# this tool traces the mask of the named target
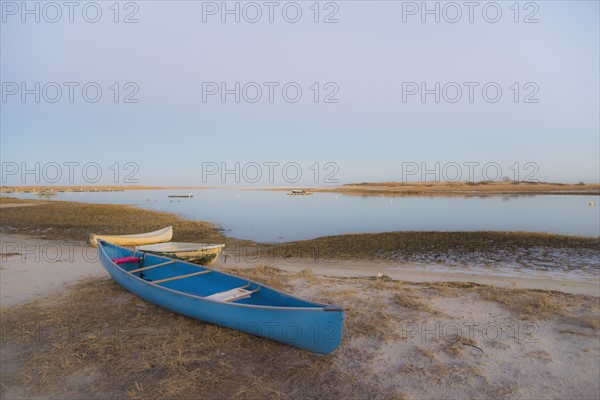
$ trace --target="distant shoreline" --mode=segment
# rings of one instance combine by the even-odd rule
[[[353,195],[372,196],[472,196],[507,195],[600,195],[600,184],[574,184],[518,181],[510,182],[498,182],[483,181],[479,182],[409,182],[355,183],[338,186],[322,186],[318,187],[298,186],[275,187],[263,186],[160,186],[134,185],[102,185],[98,186],[86,185],[55,186],[47,185],[23,186],[1,186],[0,193],[4,194],[34,192],[101,192],[143,190],[191,190],[224,189],[286,191],[293,189],[302,189],[308,192],[336,193]]]
[[[339,193],[361,195],[407,196],[416,195],[445,196],[492,195],[525,195],[534,194],[565,195],[600,195],[600,184],[572,184],[537,182],[523,182],[519,181],[509,182],[498,182],[483,181],[479,182],[426,182],[422,183],[402,182],[367,183],[350,184],[344,185],[333,190],[323,190]]]
[[[44,191],[52,189],[55,191],[84,192],[105,191],[141,190],[196,190],[205,189],[226,188],[228,187],[212,186],[158,186],[136,185],[63,185],[31,185],[29,186],[2,186],[1,193],[19,193],[35,191]]]

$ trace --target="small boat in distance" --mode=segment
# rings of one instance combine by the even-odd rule
[[[154,254],[157,254],[176,259],[182,260],[196,264],[203,265],[211,265],[218,257],[225,245],[225,244],[190,243],[176,242],[166,242],[155,244],[139,246],[138,245],[137,250]]]
[[[39,192],[35,192],[35,195],[40,196],[55,196],[58,194],[52,190],[47,190],[45,191]]]
[[[189,195],[168,195],[169,198],[193,198],[193,195],[191,194],[187,194]]]
[[[173,235],[173,231],[172,226],[170,226],[156,231],[138,234],[116,235],[90,234],[90,242],[92,246],[96,247],[99,240],[105,240],[118,245],[129,246],[134,246],[158,243],[166,242],[170,241]]]
[[[344,308],[300,299],[257,282],[186,262],[124,248],[101,240],[98,245],[99,257],[103,266],[117,283],[129,291],[147,301],[192,318],[276,341],[320,354],[327,354],[336,350],[341,343],[345,316]]]
[[[308,192],[304,191],[306,190],[296,189],[294,189],[287,193],[287,195],[311,195],[314,193]]]

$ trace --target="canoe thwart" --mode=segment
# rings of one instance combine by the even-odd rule
[[[144,271],[151,269],[168,265],[173,264],[177,261],[173,260],[170,260],[172,261],[169,261],[153,265],[141,268],[135,269],[127,272],[134,274],[133,273]]]
[[[152,283],[157,284],[165,282],[183,279],[199,275],[206,274],[212,272],[211,270],[205,270],[201,271],[189,274],[181,275],[173,277],[153,281]]]
[[[250,295],[259,291],[260,287],[256,289],[252,290],[246,290],[251,285],[244,285],[246,286],[236,288],[206,296],[205,299],[208,299],[216,301],[225,302],[230,302],[250,297]]]

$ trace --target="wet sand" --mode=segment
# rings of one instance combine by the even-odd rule
[[[600,297],[600,275],[596,273],[556,272],[540,271],[522,268],[511,271],[499,271],[491,268],[462,266],[458,267],[445,267],[438,265],[425,266],[421,264],[416,265],[376,261],[371,262],[333,261],[329,262],[325,260],[318,262],[300,259],[291,262],[282,258],[277,258],[266,264],[290,272],[299,272],[305,269],[311,269],[315,274],[327,276],[344,277],[375,277],[379,274],[404,282],[469,282],[506,288],[550,290],[574,294],[582,294]],[[221,267],[252,268],[256,263],[241,260],[236,262],[234,257],[228,257],[226,263],[221,256],[221,262],[214,265]]]
[[[551,290],[574,294],[582,294],[600,297],[600,275],[592,273],[553,272],[522,269],[510,271],[500,271],[489,268],[477,267],[442,267],[438,265],[427,266],[375,261],[371,262],[339,260],[324,260],[317,262],[306,259],[296,259],[292,261],[282,258],[273,258],[269,260],[250,260],[238,258],[226,249],[214,266],[218,269],[225,268],[252,268],[257,264],[272,266],[288,272],[299,272],[308,268],[318,275],[337,277],[375,277],[379,274],[404,282],[472,282],[478,284],[509,288]],[[68,241],[41,239],[24,235],[0,234],[0,305],[6,307],[31,301],[66,289],[69,285],[91,277],[101,277],[106,275],[98,260],[97,249],[82,241]]]

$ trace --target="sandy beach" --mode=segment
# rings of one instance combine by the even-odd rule
[[[1,234],[0,239],[0,248],[3,252],[0,256],[0,306],[6,307],[29,302],[66,290],[70,285],[86,278],[100,278],[106,275],[98,261],[97,250],[93,248],[87,243],[79,241],[67,241],[47,240],[21,235],[9,235]]]
[[[77,215],[100,209],[103,215],[123,215],[122,206],[57,204],[61,212],[52,226],[39,226],[34,215],[45,207],[3,208],[0,269],[1,315],[2,326],[0,392],[5,399],[32,398],[131,398],[136,399],[189,398],[349,398],[353,399],[542,398],[597,398],[599,390],[600,282],[597,269],[540,268],[496,269],[475,263],[450,265],[397,262],[368,257],[358,260],[272,257],[266,258],[240,257],[235,248],[243,243],[232,241],[213,268],[244,276],[311,300],[341,305],[347,310],[346,333],[340,349],[329,356],[319,356],[281,344],[183,317],[141,300],[118,286],[98,264],[95,250],[77,236],[90,227],[76,225]],[[180,226],[183,237],[193,237],[201,228],[205,234],[218,235],[209,225],[194,225],[169,215],[136,210],[136,221],[143,225],[146,218]],[[565,253],[592,251],[585,242],[564,242]]]

